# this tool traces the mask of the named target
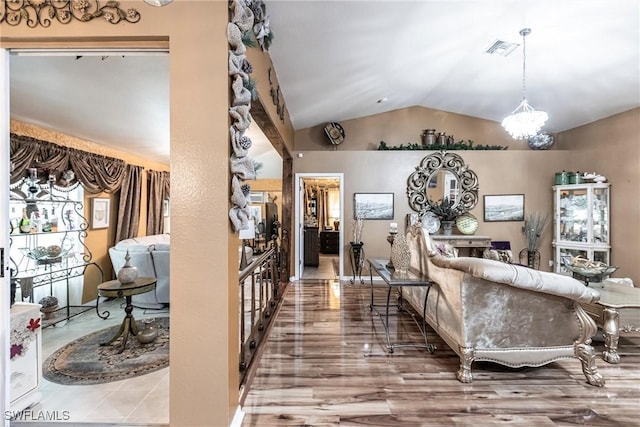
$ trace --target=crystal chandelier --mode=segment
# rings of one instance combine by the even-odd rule
[[[522,90],[523,100],[514,111],[502,121],[502,125],[511,136],[515,139],[525,139],[537,134],[548,118],[548,115],[542,111],[536,111],[528,102],[526,98],[525,71],[526,73],[526,44],[525,37],[530,34],[531,29],[525,28],[519,32],[523,39],[523,69]]]

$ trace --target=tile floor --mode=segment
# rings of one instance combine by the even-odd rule
[[[149,374],[120,381],[94,385],[60,385],[43,379],[41,389],[42,397],[40,403],[30,408],[31,414],[46,413],[57,413],[62,417],[67,415],[65,422],[74,423],[111,423],[123,425],[168,424],[169,420],[169,367]],[[124,315],[121,305],[124,300],[113,300],[100,305],[100,311],[108,310],[112,313],[107,320],[97,318],[95,310],[88,311],[66,322],[43,329],[43,355],[45,359],[56,350],[72,340],[97,330],[120,324]],[[144,310],[136,308],[133,312],[134,318],[156,317],[167,316],[169,311]],[[14,423],[32,426],[32,423]]]

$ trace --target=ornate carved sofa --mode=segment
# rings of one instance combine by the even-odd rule
[[[541,366],[560,359],[577,358],[582,362],[582,369],[590,385],[603,386],[604,380],[597,370],[594,350],[590,343],[597,330],[594,322],[585,312],[580,303],[598,301],[599,291],[584,286],[581,282],[567,276],[534,270],[521,266],[480,258],[447,258],[437,253],[428,233],[419,226],[413,226],[406,235],[412,251],[411,267],[427,275],[436,285],[431,287],[425,312],[426,321],[460,358],[460,367],[457,373],[458,380],[464,383],[472,382],[471,364],[475,361],[489,361],[512,367]],[[419,313],[423,313],[425,287],[404,287],[403,295]]]
[[[122,240],[108,250],[115,276],[125,263],[125,256],[128,249],[131,258],[130,263],[138,268],[139,277],[157,277],[156,291],[133,296],[132,301],[134,305],[144,308],[158,309],[169,303],[170,289],[170,234],[161,234],[157,235],[144,236]]]

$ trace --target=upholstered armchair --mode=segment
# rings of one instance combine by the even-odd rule
[[[568,276],[534,270],[526,267],[487,259],[462,257],[445,257],[436,250],[427,232],[418,226],[413,226],[406,235],[412,251],[411,267],[426,275],[435,284],[429,293],[425,313],[426,321],[460,358],[460,366],[456,376],[463,384],[472,382],[471,366],[474,361],[489,361],[512,367],[541,366],[560,359],[575,358],[581,360],[583,372],[589,384],[603,386],[604,380],[597,370],[594,350],[590,343],[597,330],[594,322],[584,311],[580,304],[599,300],[598,290],[586,287],[580,282]],[[425,289],[419,287],[403,288],[403,297],[412,304],[418,313],[423,313]]]

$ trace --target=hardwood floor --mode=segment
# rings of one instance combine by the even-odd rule
[[[462,385],[455,376],[460,359],[429,329],[429,340],[438,347],[434,354],[419,349],[401,348],[391,355],[384,352],[385,339],[381,321],[369,311],[369,285],[315,281],[290,283],[244,401],[244,426],[485,426],[508,424],[528,426],[638,426],[640,405],[640,338],[620,339],[622,356],[620,365],[611,365],[601,360],[602,342],[593,341],[598,353],[597,366],[607,381],[603,389],[587,385],[580,363],[577,359],[558,361],[542,367],[512,369],[489,363],[473,363],[474,382]],[[420,340],[419,331],[407,315],[391,320],[391,329],[403,340]],[[386,293],[386,287],[376,285],[376,292]]]

